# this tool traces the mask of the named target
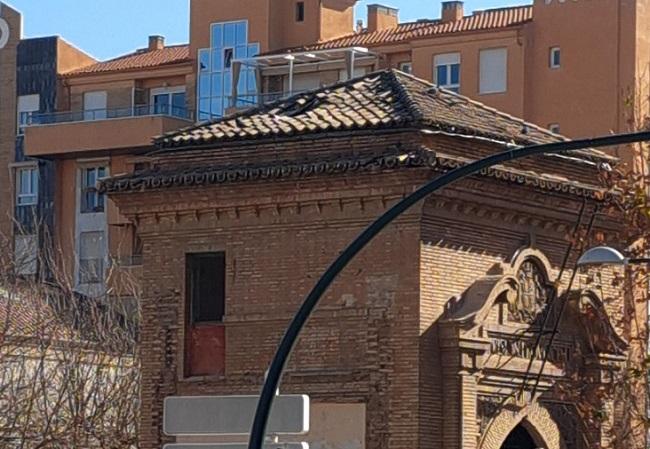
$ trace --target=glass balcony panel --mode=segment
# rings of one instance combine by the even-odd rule
[[[248,44],[248,58],[258,56],[260,52],[260,47],[259,43]]]
[[[199,50],[199,68],[200,72],[205,72],[210,70],[210,50],[208,49],[203,49]]]
[[[212,24],[211,47],[214,48],[223,48],[223,42],[224,24]]]
[[[244,45],[246,44],[248,40],[247,31],[247,21],[241,21],[236,23],[236,42],[234,42],[238,45]]]
[[[234,47],[236,44],[236,23],[226,23],[224,27],[224,47]]]
[[[217,49],[213,49],[212,52],[212,61],[213,65],[212,67],[212,71],[221,71],[223,68],[224,57],[223,55],[224,51],[222,47]]]

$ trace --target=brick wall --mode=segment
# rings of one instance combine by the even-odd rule
[[[113,196],[124,215],[136,221],[144,243],[142,352],[143,368],[141,443],[143,449],[159,448],[164,441],[161,431],[162,400],[169,395],[258,393],[263,374],[292,315],[324,269],[370,221],[436,173],[428,168],[344,175],[327,175],[290,181],[262,181],[117,195]],[[454,360],[445,359],[437,346],[438,323],[449,301],[463,293],[476,279],[488,273],[495,264],[509,260],[518,249],[532,242],[558,266],[566,248],[565,234],[573,226],[580,203],[577,198],[476,177],[447,190],[411,210],[387,229],[347,268],[326,295],[304,333],[289,364],[281,391],[308,394],[318,403],[366,403],[366,448],[470,448],[476,441],[476,423],[463,425],[463,416],[476,420],[476,411],[467,405],[477,392],[474,380],[456,374],[443,377],[443,366],[454,366]],[[184,271],[186,252],[225,251],[227,259],[226,317],[226,372],[224,377],[183,378],[183,345],[185,328]],[[269,159],[278,160],[306,154],[322,156],[330,152],[378,150],[401,144],[416,145],[419,139],[398,134],[379,137],[361,135],[322,143],[303,141],[276,145],[242,146],[186,153],[156,162],[162,168]],[[427,143],[440,151],[463,154],[485,151],[473,143],[442,139]],[[560,158],[554,166],[571,170],[574,166]],[[615,226],[602,222],[607,235],[613,234]]]
[[[373,198],[370,189],[356,190],[357,201],[347,197],[343,205],[324,201],[319,212],[315,206],[297,210],[284,204],[276,211],[274,207],[262,208],[256,213],[242,210],[237,217],[229,212],[217,218],[212,214],[160,219],[158,225],[143,219],[140,230],[144,243],[144,288],[145,292],[142,352],[144,367],[142,441],[143,447],[159,447],[159,415],[163,397],[172,394],[257,393],[264,372],[290,318],[321,272],[356,234],[383,208],[378,200],[368,199],[362,210],[358,198]],[[330,291],[306,330],[288,368],[282,391],[310,394],[314,401],[369,403],[367,436],[368,448],[416,446],[417,431],[418,287],[418,223],[414,216],[403,219],[384,233],[342,275]],[[226,343],[226,377],[174,381],[182,376],[182,345],[184,329],[183,272],[185,252],[225,250],[227,258]],[[270,196],[284,199],[295,190],[296,185],[284,185],[259,192],[260,201]],[[312,186],[316,191],[327,187],[321,184]],[[221,192],[209,192],[221,198]]]

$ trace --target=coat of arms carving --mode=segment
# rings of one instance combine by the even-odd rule
[[[550,296],[552,289],[547,280],[545,272],[540,268],[538,264],[531,260],[526,260],[521,265],[517,273],[518,288],[516,294],[511,296],[514,299],[509,302],[509,318],[511,321],[529,324],[532,324],[544,308]]]

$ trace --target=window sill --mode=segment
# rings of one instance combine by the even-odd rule
[[[481,96],[498,95],[503,95],[508,93],[508,91],[506,90],[504,91],[485,92],[479,92],[478,96],[479,95]]]
[[[225,374],[219,374],[217,375],[206,375],[202,376],[184,377],[178,381],[181,383],[186,383],[188,384],[204,382],[214,382],[227,380]]]

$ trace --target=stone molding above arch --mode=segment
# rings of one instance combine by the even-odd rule
[[[550,282],[550,275],[552,272],[552,267],[550,261],[542,251],[531,247],[523,247],[516,251],[511,260],[509,266],[510,270],[509,274],[516,275],[524,262],[533,258],[538,263],[543,270],[546,277]]]
[[[523,263],[532,260],[539,266],[546,281],[550,283],[550,276],[552,269],[549,259],[542,252],[534,248],[527,247],[518,250],[508,262],[500,263],[492,269],[491,273],[476,280],[472,285],[462,296],[461,300],[456,307],[448,311],[445,321],[456,323],[467,329],[475,327],[484,322],[495,302],[503,295],[510,304],[514,303],[518,294],[519,282],[517,275]]]
[[[508,436],[518,425],[522,424],[535,440],[537,444],[542,444],[545,449],[566,449],[564,441],[562,437],[560,429],[548,410],[536,402],[522,407],[513,406],[504,408],[502,412],[493,419],[480,439],[478,449],[500,449]]]

